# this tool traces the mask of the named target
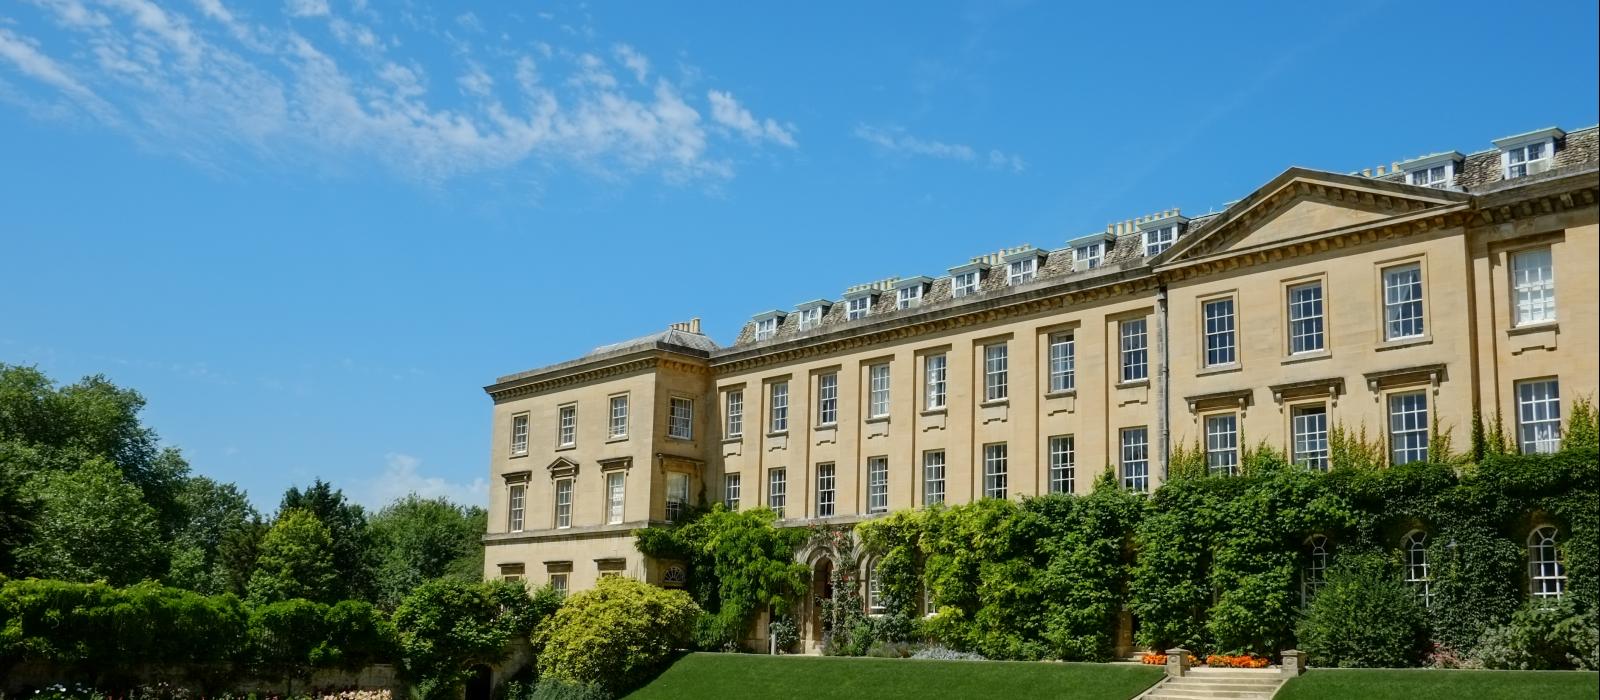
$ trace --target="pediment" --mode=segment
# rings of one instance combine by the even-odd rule
[[[576,475],[579,466],[578,463],[563,456],[557,458],[547,466],[547,470],[552,478],[562,478]]]
[[[1242,252],[1264,250],[1341,231],[1355,230],[1466,202],[1470,197],[1463,193],[1296,168],[1289,170],[1203,225],[1156,261],[1157,267]]]

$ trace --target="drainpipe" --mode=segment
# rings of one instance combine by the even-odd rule
[[[1158,448],[1157,453],[1162,470],[1162,479],[1164,484],[1169,478],[1170,427],[1169,419],[1170,361],[1168,346],[1167,287],[1161,284],[1157,289],[1156,306],[1156,352],[1159,362],[1156,391]]]

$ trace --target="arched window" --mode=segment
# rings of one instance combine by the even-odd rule
[[[1567,578],[1556,541],[1557,532],[1555,528],[1550,526],[1543,526],[1536,529],[1529,535],[1528,544],[1531,595],[1536,598],[1553,599],[1559,598],[1563,595]]]
[[[1305,566],[1302,572],[1302,605],[1308,604],[1325,583],[1325,577],[1328,566],[1330,549],[1327,537],[1318,534],[1310,537],[1307,541],[1307,558]]]
[[[1426,608],[1431,606],[1431,577],[1429,569],[1426,541],[1426,533],[1419,531],[1413,531],[1406,536],[1402,544],[1405,556],[1405,580],[1416,588],[1418,597]]]
[[[881,615],[887,612],[882,596],[877,564],[875,560],[869,563],[867,570],[866,585],[867,590],[866,601],[867,615]]]

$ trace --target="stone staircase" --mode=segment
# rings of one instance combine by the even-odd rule
[[[1252,669],[1234,669],[1198,667],[1189,669],[1184,676],[1169,676],[1141,696],[1139,700],[1202,700],[1217,699],[1240,700],[1269,700],[1287,678],[1278,668]]]

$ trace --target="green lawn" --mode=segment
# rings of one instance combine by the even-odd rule
[[[1359,698],[1363,700],[1441,700],[1461,698],[1480,700],[1556,700],[1575,699],[1594,700],[1600,692],[1600,674],[1593,672],[1561,671],[1485,671],[1406,669],[1314,669],[1284,685],[1274,700],[1319,700],[1325,698]]]
[[[1107,699],[1128,700],[1152,685],[1163,675],[1160,667],[1125,664],[1098,664],[925,660],[696,653],[681,657],[651,683],[626,697],[630,700],[650,700],[722,698],[760,698],[764,700],[828,700],[834,698],[856,700],[955,698],[1002,698],[1006,700],[1029,700],[1037,698]]]

